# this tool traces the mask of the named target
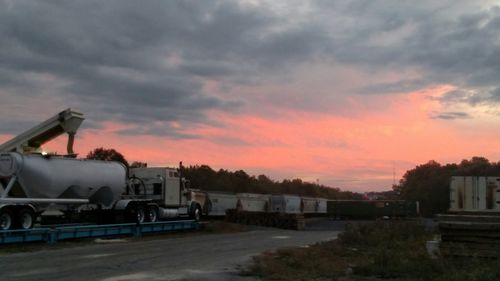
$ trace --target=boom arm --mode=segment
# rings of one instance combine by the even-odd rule
[[[74,136],[84,119],[83,114],[72,110],[69,108],[28,130],[8,141],[0,145],[0,152],[15,152],[26,153],[38,149],[44,144],[57,137],[65,133],[69,134],[68,135],[67,154],[74,154],[73,149]]]

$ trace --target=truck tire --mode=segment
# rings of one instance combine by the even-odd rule
[[[157,222],[159,218],[158,215],[158,208],[154,206],[149,206],[147,210],[147,221],[152,222]]]
[[[36,218],[35,214],[33,210],[29,208],[23,208],[18,212],[17,216],[17,220],[19,228],[24,229],[30,229],[34,226]]]
[[[11,229],[13,225],[14,219],[13,213],[8,209],[4,209],[6,208],[0,210],[0,230],[7,230]]]
[[[202,210],[201,208],[197,203],[192,210],[191,214],[191,218],[195,220],[197,222],[201,220],[202,214]]]
[[[140,224],[146,221],[146,212],[144,206],[140,205],[132,205],[127,207],[127,221],[134,223],[138,223]]]
[[[135,222],[140,224],[145,222],[146,216],[145,210],[143,206],[138,205],[138,206],[135,207]]]

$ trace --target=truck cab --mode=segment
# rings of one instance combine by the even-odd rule
[[[133,196],[135,198],[148,199],[158,207],[158,214],[159,218],[173,218],[181,216],[188,216],[193,218],[199,220],[203,212],[206,199],[206,194],[198,190],[191,189],[189,185],[189,181],[182,177],[177,169],[166,167],[139,167],[137,168],[131,168],[129,171],[131,182],[129,189],[126,193]]]

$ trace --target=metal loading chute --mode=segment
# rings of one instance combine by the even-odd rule
[[[42,145],[67,132],[68,136],[67,151],[68,155],[74,155],[73,147],[74,137],[79,127],[84,119],[83,114],[69,108],[63,111],[30,129],[24,132],[10,140],[0,145],[0,152],[14,152],[25,153],[36,152]]]

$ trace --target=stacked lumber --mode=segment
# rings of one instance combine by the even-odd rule
[[[226,210],[226,215],[225,220],[229,222],[241,224],[252,225],[257,225],[271,227],[281,228],[286,229],[303,230],[305,227],[305,220],[303,214],[289,214],[279,213],[257,212],[239,211],[235,209]]]
[[[438,215],[439,227],[441,235],[441,242],[440,249],[442,254],[456,256],[467,256],[493,258],[500,258],[500,214],[495,214],[491,213],[487,214],[465,213],[460,214]]]

